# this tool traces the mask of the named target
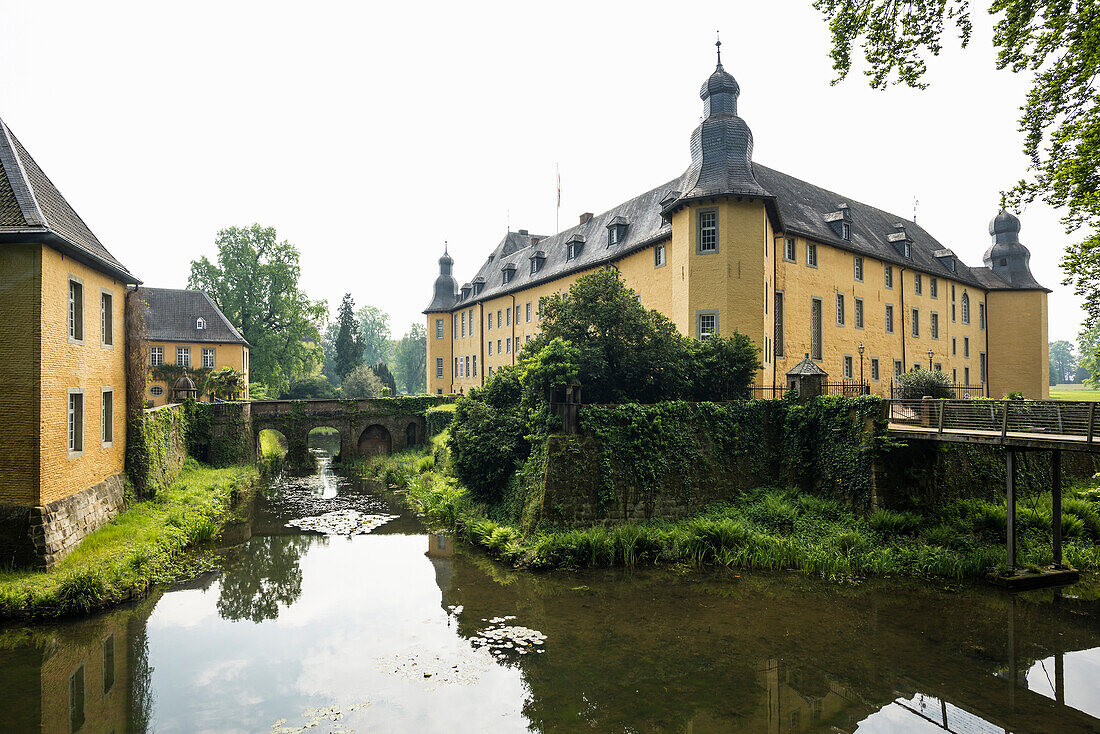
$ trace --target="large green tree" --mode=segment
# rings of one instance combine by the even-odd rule
[[[369,365],[376,365],[380,362],[390,362],[391,337],[390,324],[390,315],[373,306],[363,306],[356,313],[359,321],[361,342],[363,349],[363,363]]]
[[[337,330],[334,346],[335,356],[335,372],[342,380],[357,367],[363,363],[363,345],[359,327],[359,323],[354,310],[354,302],[350,293],[346,293],[339,308],[336,322]]]
[[[1079,365],[1088,375],[1082,379],[1085,384],[1094,389],[1100,389],[1100,322],[1086,329],[1079,336],[1078,349]]]
[[[426,376],[427,344],[426,329],[423,323],[414,323],[394,348],[394,364],[397,378],[407,394],[423,394],[426,390]]]
[[[254,224],[250,227],[229,227],[218,232],[216,242],[218,250],[217,261],[212,263],[206,256],[192,262],[188,287],[205,291],[250,344],[250,379],[264,383],[277,393],[287,388],[292,378],[309,373],[321,360],[319,326],[323,323],[327,309],[324,301],[311,301],[299,286],[300,267],[298,250],[286,240],[279,241],[274,228]]]
[[[1050,385],[1071,382],[1076,372],[1077,360],[1073,352],[1073,344],[1067,341],[1062,340],[1049,343],[1049,361]]]
[[[1090,0],[993,0],[988,12],[995,18],[993,41],[998,69],[1030,74],[1031,86],[1022,105],[1019,128],[1023,135],[1023,150],[1030,160],[1028,172],[1005,196],[1015,208],[1038,197],[1063,211],[1067,233],[1080,232],[1083,239],[1069,247],[1062,263],[1068,284],[1085,300],[1087,327],[1100,323],[1100,236],[1094,233],[1100,228],[1100,98],[1097,85],[1100,72],[1100,4]],[[970,6],[968,0],[815,0],[814,6],[824,14],[832,34],[832,59],[838,82],[851,71],[853,46],[861,46],[871,85],[880,89],[894,82],[924,88],[927,57],[940,53],[945,32],[953,32],[962,46],[968,46],[971,34]]]

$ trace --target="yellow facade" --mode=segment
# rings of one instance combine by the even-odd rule
[[[163,350],[164,365],[177,365],[177,349],[188,350],[190,367],[192,370],[203,369],[213,370],[227,366],[244,373],[246,386],[249,378],[249,346],[239,343],[193,342],[177,342],[162,340],[151,340],[145,342],[143,353],[148,369],[145,393],[146,406],[159,407],[171,402],[172,392],[172,384],[168,381],[156,378],[151,362],[152,348],[158,347]],[[203,361],[204,350],[213,350],[213,366],[206,366]],[[211,399],[208,393],[202,393],[198,398],[205,403]],[[241,399],[248,400],[247,389]],[[203,386],[196,381],[197,387],[201,390]]]
[[[729,336],[736,330],[748,335],[761,350],[762,369],[755,384],[763,386],[785,385],[785,373],[811,352],[811,313],[814,299],[821,303],[821,365],[832,381],[859,380],[861,373],[873,393],[888,395],[895,372],[930,367],[941,369],[958,383],[977,387],[975,393],[999,397],[1016,390],[1035,398],[1047,397],[1046,291],[987,291],[939,273],[923,272],[793,234],[794,260],[786,258],[786,235],[774,231],[762,201],[733,197],[692,203],[672,215],[672,235],[664,242],[667,263],[657,267],[652,246],[635,250],[611,261],[645,306],[663,312],[682,333],[697,336],[699,313],[716,313],[720,335]],[[430,392],[464,392],[485,382],[486,371],[515,363],[515,336],[521,346],[538,331],[537,304],[542,297],[568,289],[583,271],[483,301],[471,299],[451,312],[427,314]],[[695,246],[700,211],[718,212],[718,252],[701,254]],[[782,297],[782,330],[776,331],[777,293]],[[893,329],[887,329],[887,305],[893,309]],[[816,251],[816,266],[806,263],[810,247]],[[436,339],[436,319],[443,321],[443,338]],[[442,357],[443,377],[436,377],[436,359]],[[843,323],[838,316],[838,296],[843,296]],[[857,278],[856,258],[862,258],[862,278]],[[856,302],[862,306],[862,325],[857,323]],[[886,267],[892,270],[892,286],[886,286]],[[532,304],[532,321],[526,320],[527,304]]]

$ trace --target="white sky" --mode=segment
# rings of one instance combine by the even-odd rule
[[[931,60],[930,90],[870,91],[860,73],[832,88],[827,29],[808,0],[659,3],[459,3],[205,2],[175,3],[0,0],[0,114],[111,252],[149,286],[184,287],[192,258],[215,255],[215,232],[228,225],[269,224],[302,251],[302,285],[334,310],[345,291],[392,314],[395,336],[405,331],[429,300],[443,241],[448,239],[460,282],[470,277],[507,228],[550,234],[555,224],[555,164],[561,164],[563,229],[583,211],[600,212],[680,174],[689,164],[688,140],[703,110],[697,91],[714,66],[714,29],[722,29],[724,65],[741,83],[740,113],[754,132],[756,161],[910,219],[917,198],[919,222],[970,265],[980,265],[999,198],[1026,166],[1015,124],[1028,80],[994,70],[990,23],[979,10],[971,49]],[[1034,204],[1021,217],[1036,279],[1051,289],[1049,338],[1074,340],[1083,314],[1057,265],[1067,241],[1054,210]]]

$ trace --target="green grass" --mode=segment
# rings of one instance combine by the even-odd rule
[[[284,458],[288,450],[285,438],[278,432],[270,429],[266,429],[259,432],[260,449],[261,457],[266,460]]]
[[[1060,385],[1050,387],[1050,399],[1055,400],[1078,401],[1100,401],[1100,390],[1093,390],[1081,384],[1058,384]]]
[[[652,521],[580,528],[542,527],[525,534],[514,525],[492,518],[488,508],[475,502],[455,478],[445,475],[447,463],[443,436],[437,436],[431,446],[374,459],[357,467],[365,475],[403,490],[406,503],[431,524],[485,549],[490,555],[521,568],[576,568],[639,564],[718,565],[741,569],[795,570],[828,578],[895,576],[960,579],[981,577],[1004,565],[1005,505],[973,499],[958,501],[927,515],[881,509],[865,517],[838,502],[791,490],[763,489],[745,493],[732,502],[715,504],[696,517],[676,522]],[[1063,502],[1064,560],[1078,569],[1100,569],[1100,499],[1084,489],[1068,492]],[[1049,496],[1020,504],[1018,550],[1021,566],[1045,566],[1053,562],[1050,541],[1051,506]]]
[[[172,580],[185,570],[181,565],[181,558],[188,546],[215,538],[239,494],[255,485],[256,473],[252,467],[210,468],[189,459],[174,483],[153,499],[133,504],[112,521],[89,535],[50,572],[0,571],[0,617],[52,617],[90,613],[142,595],[152,583]]]

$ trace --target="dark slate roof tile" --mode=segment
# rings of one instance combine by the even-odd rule
[[[195,290],[154,288],[142,288],[137,292],[147,305],[145,317],[146,340],[151,341],[163,341],[249,344],[205,292]],[[196,322],[201,316],[206,322],[206,328],[201,330],[196,327]]]

